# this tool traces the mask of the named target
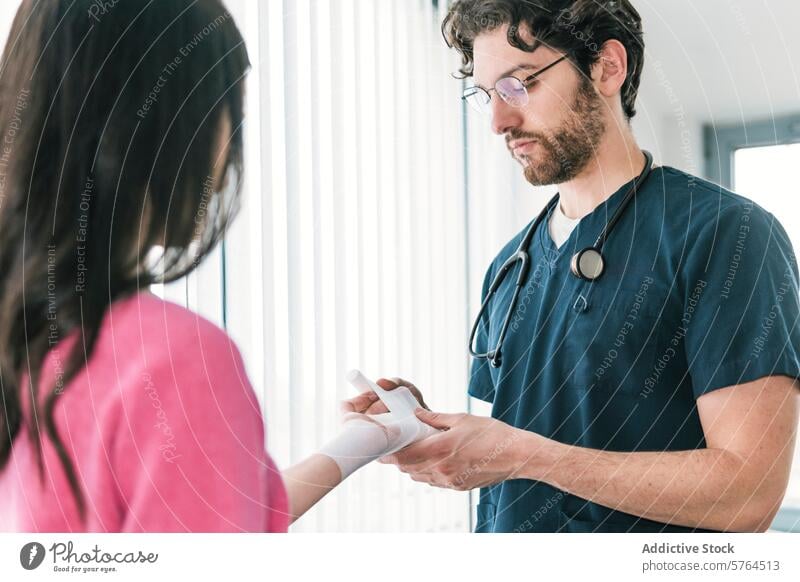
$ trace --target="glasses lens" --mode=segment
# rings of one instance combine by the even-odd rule
[[[472,108],[481,113],[485,114],[489,112],[490,108],[489,104],[491,99],[488,93],[480,87],[473,87],[464,91],[464,98]]]
[[[504,101],[513,107],[522,107],[528,104],[528,93],[522,81],[514,77],[506,77],[499,80],[495,87],[497,92]]]

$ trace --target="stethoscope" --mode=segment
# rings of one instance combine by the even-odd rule
[[[527,280],[530,268],[530,258],[527,251],[538,228],[559,201],[559,194],[555,194],[528,229],[517,250],[502,266],[490,286],[471,331],[469,342],[469,352],[475,359],[488,359],[494,368],[501,366],[501,349],[520,293]],[[573,255],[570,265],[571,271],[574,276],[584,281],[593,282],[600,278],[605,270],[606,263],[601,250],[609,235],[636,194],[650,175],[653,168],[653,157],[649,152],[643,151],[646,161],[644,168],[627,192],[611,218],[592,246],[586,248]],[[519,261],[521,264],[512,298],[494,350],[478,354],[473,348],[475,335],[492,298],[511,270]]]

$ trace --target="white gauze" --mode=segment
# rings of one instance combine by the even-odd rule
[[[359,468],[378,458],[388,455],[439,432],[438,430],[422,422],[415,416],[414,411],[420,405],[407,387],[399,387],[391,391],[385,390],[365,377],[360,371],[354,370],[347,375],[347,380],[361,392],[374,391],[390,412],[374,415],[367,415],[356,413],[346,414],[340,432],[319,451],[336,462],[344,479]]]

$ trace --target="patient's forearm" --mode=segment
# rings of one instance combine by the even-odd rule
[[[292,523],[304,514],[334,488],[341,483],[341,473],[339,467],[330,457],[319,454],[314,454],[293,466],[283,471],[282,476],[287,489]]]

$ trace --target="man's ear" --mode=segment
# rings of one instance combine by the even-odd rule
[[[602,47],[597,61],[592,68],[592,79],[599,93],[606,97],[610,97],[620,92],[627,76],[628,64],[627,52],[623,44],[617,40],[613,39],[607,41]]]

